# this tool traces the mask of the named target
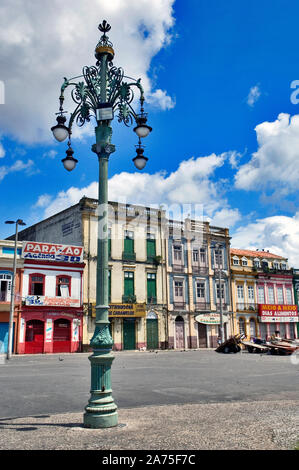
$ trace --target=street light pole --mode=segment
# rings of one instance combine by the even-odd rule
[[[114,112],[118,112],[118,121],[128,126],[135,121],[137,125],[134,129],[139,139],[136,151],[137,155],[133,160],[137,169],[143,169],[148,159],[143,154],[144,150],[140,139],[145,137],[153,130],[146,124],[147,118],[143,108],[144,100],[144,92],[139,79],[135,80],[125,76],[122,68],[114,67],[112,61],[114,57],[113,46],[106,34],[111,28],[105,20],[97,27],[103,34],[95,49],[96,66],[84,67],[82,76],[66,79],[61,88],[59,113],[57,119],[57,125],[52,127],[54,137],[59,141],[64,141],[68,136],[68,144],[67,157],[62,160],[65,168],[69,171],[74,169],[78,161],[72,157],[74,152],[71,146],[71,131],[74,120],[80,127],[93,116],[97,123],[95,130],[96,142],[92,147],[92,151],[97,155],[99,163],[97,267],[96,288],[96,315],[95,330],[90,343],[94,353],[89,357],[91,368],[91,395],[84,414],[84,426],[90,428],[103,428],[116,426],[118,422],[117,407],[112,397],[111,380],[111,367],[114,357],[111,352],[113,343],[109,328],[108,277],[108,161],[110,156],[115,150],[115,146],[111,143],[112,129],[110,125],[114,117]],[[64,92],[69,85],[73,87],[71,96],[76,105],[74,112],[70,116],[68,127],[65,126],[66,118],[63,110]],[[132,106],[135,87],[140,91],[140,114],[136,114]],[[74,81],[82,77],[84,81]]]
[[[9,317],[8,339],[7,358],[9,360],[11,359],[12,351],[13,329],[14,308],[15,302],[15,290],[16,268],[17,252],[18,230],[18,225],[26,225],[20,218],[15,221],[5,221],[6,224],[16,224],[15,233],[14,258],[13,263],[13,274],[11,288],[10,314]]]
[[[223,318],[222,299],[222,285],[221,272],[220,257],[220,253],[221,245],[217,244],[215,248],[217,249],[218,253],[218,258],[219,278],[219,287],[220,307],[220,331],[221,343],[225,342],[224,341],[224,335]]]

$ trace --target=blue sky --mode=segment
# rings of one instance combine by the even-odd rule
[[[149,100],[146,108],[153,131],[145,141],[145,155],[149,157],[147,168],[137,176],[131,159],[135,156],[136,137],[133,132],[115,120],[113,139],[118,151],[110,158],[110,199],[125,198],[131,203],[168,204],[178,202],[202,204],[204,212],[215,224],[229,227],[233,246],[243,248],[264,248],[289,257],[291,265],[298,265],[299,223],[298,203],[299,159],[299,104],[291,103],[291,83],[299,78],[298,2],[278,0],[223,1],[219,0],[130,0],[126,2],[94,0],[88,13],[84,0],[75,0],[71,21],[69,17],[70,0],[65,0],[63,7],[57,0],[37,9],[32,0],[15,16],[17,0],[5,0],[0,9],[1,16],[0,77],[5,86],[5,104],[0,105],[0,175],[2,190],[0,210],[2,220],[21,217],[30,225],[59,209],[75,203],[84,194],[95,197],[98,161],[90,149],[94,140],[91,128],[72,142],[79,164],[72,173],[65,172],[60,160],[65,156],[66,145],[55,143],[49,129],[54,123],[58,105],[59,87],[63,77],[79,74],[83,65],[94,64],[93,50],[99,38],[96,24],[106,17],[112,27],[109,36],[115,47],[115,65],[124,67],[127,73],[143,79]],[[61,16],[58,22],[53,4],[59,3]],[[10,228],[2,224],[2,238],[10,234]]]

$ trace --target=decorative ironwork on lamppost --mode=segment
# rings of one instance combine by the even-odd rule
[[[83,66],[82,75],[69,79],[65,78],[61,88],[59,111],[57,117],[57,124],[51,129],[55,138],[60,142],[68,138],[67,156],[62,160],[64,167],[69,171],[73,170],[78,162],[73,156],[74,152],[71,146],[72,125],[75,121],[77,125],[82,126],[94,116],[97,123],[95,129],[96,141],[91,150],[97,154],[99,162],[98,250],[97,263],[96,318],[95,330],[90,343],[94,353],[89,357],[91,365],[91,395],[84,414],[84,426],[92,428],[99,428],[116,426],[118,422],[117,407],[112,397],[111,380],[111,367],[114,357],[111,352],[113,343],[109,328],[108,312],[109,308],[108,299],[108,162],[110,154],[115,152],[115,146],[111,143],[112,129],[110,125],[116,112],[119,121],[129,126],[136,122],[135,132],[140,140],[137,146],[137,155],[133,160],[136,168],[143,169],[148,159],[143,154],[143,147],[140,139],[146,137],[153,129],[147,125],[147,116],[144,112],[144,91],[139,79],[135,80],[130,77],[125,76],[122,68],[113,66],[114,53],[113,46],[106,33],[112,28],[105,20],[97,27],[103,34],[95,48],[96,66]],[[65,89],[72,87],[71,96],[76,105],[74,111],[70,114],[68,125],[63,107]],[[136,113],[133,107],[134,93],[135,89],[139,91],[140,113]]]

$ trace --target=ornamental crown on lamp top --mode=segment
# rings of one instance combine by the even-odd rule
[[[108,36],[106,34],[109,30],[110,32],[111,27],[107,22],[105,19],[98,27],[99,30],[104,33],[101,37],[100,40],[96,46],[95,51],[95,56],[98,62],[103,54],[107,54],[109,59],[107,60],[112,61],[114,57],[114,52],[113,45],[109,40]]]

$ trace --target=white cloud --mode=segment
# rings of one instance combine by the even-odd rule
[[[254,105],[258,100],[261,95],[261,91],[260,90],[259,85],[254,85],[256,86],[251,87],[249,93],[247,97],[247,104],[251,107],[255,106]]]
[[[23,171],[28,175],[31,175],[37,172],[38,172],[38,170],[34,168],[34,164],[33,160],[29,159],[26,163],[21,160],[17,160],[12,166],[1,166],[0,169],[0,180],[1,182],[8,173]]]
[[[154,92],[155,93],[150,93],[147,100],[152,105],[160,107],[162,110],[171,109],[175,107],[175,100],[168,96],[166,91],[164,91],[160,89],[159,89]]]
[[[44,194],[40,196],[39,197],[37,201],[34,205],[33,208],[43,208],[49,205],[52,199],[52,197],[48,194]]]
[[[255,222],[251,223],[236,230],[236,232],[232,234],[231,246],[235,248],[252,249],[264,249],[289,259],[289,265],[295,267],[299,267],[299,253],[298,249],[299,243],[299,211],[293,217],[283,216],[275,216],[259,219]]]
[[[289,114],[281,113],[274,122],[264,122],[256,126],[255,130],[257,135],[258,150],[252,154],[251,160],[247,163],[241,166],[235,176],[235,185],[237,189],[254,190],[268,189],[275,191],[283,192],[285,195],[298,189],[299,185],[299,115],[295,115],[290,118]]]
[[[43,153],[43,158],[47,158],[54,159],[58,153],[56,150],[52,149],[48,151]]]
[[[0,143],[0,158],[3,158],[5,156],[5,152],[6,153],[4,148],[1,142]]]
[[[241,220],[241,215],[238,209],[223,208],[215,213],[212,218],[209,219],[211,225],[221,227],[230,228],[234,226],[237,222]]]
[[[147,173],[130,173],[124,172],[114,175],[109,181],[109,200],[113,201],[154,206],[156,207],[163,204],[176,212],[179,204],[185,214],[195,211],[197,215],[203,213],[212,219],[214,223],[225,223],[227,227],[228,220],[231,226],[240,218],[237,210],[231,209],[223,195],[222,184],[212,180],[217,169],[221,167],[230,156],[231,151],[220,155],[212,154],[208,156],[182,161],[177,170],[168,175],[164,172],[158,172],[152,175]],[[98,192],[97,182],[93,182],[89,186],[81,188],[72,187],[65,191],[60,191],[45,208],[44,217],[48,217],[78,202],[84,195],[88,197],[97,198]]]
[[[79,0],[53,0],[49,2],[10,0],[2,0],[0,6],[0,45],[1,79],[5,85],[6,96],[5,113],[0,116],[1,132],[11,135],[22,141],[32,143],[51,139],[50,127],[55,123],[55,113],[58,109],[58,99],[63,76],[72,77],[80,74],[83,66],[95,64],[94,49],[101,35],[96,26],[105,18],[112,26],[109,36],[114,45],[115,53],[114,65],[123,67],[126,75],[142,79],[143,85],[147,94],[164,109],[171,107],[173,103],[164,90],[152,90],[152,84],[148,74],[151,60],[159,50],[168,44],[171,38],[170,32],[174,22],[172,6],[175,0],[132,0],[128,1],[118,0],[94,0],[90,2]],[[69,104],[66,99],[65,108],[70,110],[75,108]]]

